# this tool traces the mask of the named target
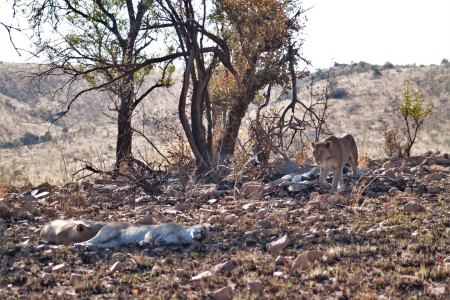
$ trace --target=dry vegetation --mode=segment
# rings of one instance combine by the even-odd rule
[[[383,156],[383,132],[396,119],[390,112],[390,103],[400,96],[404,80],[411,79],[436,101],[436,110],[421,133],[413,155],[430,150],[448,151],[450,146],[449,119],[450,66],[384,69],[375,78],[373,70],[354,72],[350,66],[337,68],[337,87],[346,90],[344,98],[332,101],[337,112],[331,124],[334,133],[351,132],[359,143],[362,166],[369,170],[355,182],[352,190],[338,195],[327,194],[316,185],[299,192],[290,192],[278,186],[259,194],[261,182],[252,182],[257,192],[246,192],[242,184],[250,177],[247,163],[234,166],[235,176],[216,184],[193,183],[188,174],[183,178],[164,178],[159,187],[160,192],[155,196],[133,182],[107,177],[73,182],[72,174],[84,164],[78,158],[106,169],[113,163],[115,124],[101,112],[107,107],[107,97],[99,105],[88,98],[81,99],[68,116],[51,126],[52,141],[40,144],[0,150],[0,299],[132,298],[171,299],[366,299],[445,299],[450,292],[450,163],[448,154],[436,154],[405,159],[369,159]],[[73,218],[105,221],[142,222],[147,211],[154,223],[173,221],[188,225],[203,223],[211,224],[210,240],[190,247],[140,247],[136,245],[93,251],[48,244],[39,239],[39,230],[48,220]],[[19,139],[26,131],[42,136],[49,128],[35,112],[40,109],[54,109],[46,98],[24,97],[31,94],[10,92],[24,88],[11,78],[16,65],[0,64],[0,118],[5,121],[0,125],[1,142]],[[176,101],[170,90],[140,110],[139,115],[166,118],[174,112]],[[143,139],[137,139],[135,152],[147,159],[156,155]],[[159,128],[146,124],[139,116],[136,120],[159,142],[166,142],[167,135],[160,135]],[[28,194],[37,189],[49,191],[48,195],[35,199]],[[297,152],[296,161],[308,161],[308,153]]]
[[[41,182],[60,183],[73,180],[71,175],[83,165],[74,159],[89,161],[101,167],[112,166],[115,155],[116,122],[105,115],[109,102],[107,95],[89,95],[81,99],[67,116],[50,127],[41,116],[42,112],[56,111],[57,105],[48,101],[49,95],[36,96],[35,86],[29,84],[30,74],[26,73],[33,66],[2,63],[0,67],[0,118],[4,120],[0,126],[0,139],[2,143],[19,139],[26,131],[40,136],[49,131],[52,136],[52,142],[10,149],[0,149],[0,175],[2,182],[22,184],[29,182],[36,184]],[[392,112],[394,103],[400,99],[404,81],[409,78],[428,94],[435,103],[435,108],[431,117],[426,122],[413,149],[413,155],[422,154],[429,150],[448,152],[450,148],[450,118],[450,65],[423,67],[398,67],[382,70],[381,75],[374,77],[373,69],[354,66],[341,66],[335,69],[330,78],[335,82],[335,86],[346,91],[346,98],[331,100],[334,112],[329,120],[331,129],[337,135],[347,132],[354,134],[363,154],[372,158],[379,158],[385,155],[382,150],[385,130],[400,125],[399,121]],[[166,91],[161,91],[154,97],[155,101],[146,103],[139,111],[139,115],[136,119],[137,128],[141,130],[143,116],[176,121],[176,97],[179,86],[177,85]],[[135,154],[139,152],[147,160],[157,156],[144,139],[136,137]],[[143,130],[157,143],[163,140],[160,132],[147,124]],[[310,92],[307,88],[310,82],[305,82],[301,89],[300,101],[308,101]],[[326,81],[318,81],[317,88]],[[92,98],[101,100],[93,102]],[[47,91],[51,85],[47,83]]]
[[[68,184],[60,188],[47,185],[19,188],[3,187],[0,196],[0,274],[0,295],[5,299],[27,298],[38,299],[129,297],[160,299],[322,299],[326,298],[353,299],[400,299],[409,298],[444,299],[450,291],[450,251],[449,156],[411,158],[407,160],[371,161],[371,172],[362,177],[352,191],[339,195],[325,194],[317,186],[301,193],[288,194],[282,190],[270,192],[263,197],[233,193],[234,183],[225,181],[218,185],[199,185],[170,181],[163,185],[163,193],[153,197],[126,182],[115,180],[101,180]],[[155,223],[174,221],[184,224],[209,223],[211,232],[209,241],[189,247],[157,247],[141,248],[136,245],[87,252],[73,247],[45,244],[38,237],[40,227],[49,220],[70,218],[110,221],[142,222],[147,211]],[[33,200],[23,198],[23,193],[37,188],[50,191],[49,195]]]

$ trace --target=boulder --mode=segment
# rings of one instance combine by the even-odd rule
[[[213,292],[212,294],[212,298],[215,300],[228,300],[232,299],[232,291],[231,287],[227,286]]]
[[[268,244],[267,245],[267,250],[270,254],[274,255],[278,255],[279,254],[286,248],[289,243],[289,240],[287,235],[284,235],[284,236],[277,240]]]

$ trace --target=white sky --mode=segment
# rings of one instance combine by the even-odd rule
[[[308,18],[303,51],[303,55],[312,62],[313,66],[317,68],[329,68],[334,62],[347,63],[363,61],[373,64],[383,64],[388,61],[398,65],[415,64],[420,65],[439,64],[443,58],[450,59],[450,0],[303,0],[305,8],[312,7],[306,14]],[[15,52],[10,43],[6,30],[0,26],[0,61],[11,62],[26,62],[30,55],[25,54],[21,57]],[[11,20],[10,4],[2,0],[0,4],[0,21]],[[15,38],[18,46],[29,49],[28,41],[16,33]],[[26,25],[22,19],[22,25]]]
[[[335,62],[342,63],[347,63],[363,61],[373,64],[381,65],[388,61],[399,65],[414,64],[421,65],[440,64],[443,58],[450,59],[450,0],[303,0],[304,8],[313,7],[307,13],[308,19],[303,54],[312,61],[313,66],[317,68],[327,68]]]

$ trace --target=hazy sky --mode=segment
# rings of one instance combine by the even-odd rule
[[[439,64],[443,58],[450,59],[450,0],[303,0],[304,8],[312,7],[306,14],[308,18],[304,39],[303,55],[312,62],[313,66],[317,68],[325,68],[332,66],[334,62],[345,63],[364,61],[373,64],[383,64],[388,61],[394,64],[415,64],[420,65]],[[9,41],[6,30],[0,27],[0,61],[17,62],[25,62],[29,56],[25,54],[21,57],[16,54]],[[9,5],[2,0],[0,6],[0,21],[9,18],[11,14]],[[16,36],[17,44],[25,48],[29,47],[26,39]]]
[[[305,8],[312,7],[307,13],[308,18],[303,53],[313,64],[317,68],[325,68],[332,66],[334,62],[345,63],[364,61],[373,64],[383,64],[388,61],[394,64],[404,65],[416,63],[418,65],[440,64],[443,58],[450,59],[450,0],[303,0]]]

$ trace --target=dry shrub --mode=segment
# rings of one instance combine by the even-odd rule
[[[185,136],[184,131],[179,122],[177,122],[175,118],[166,118],[164,119],[148,118],[148,121],[154,126],[157,133],[157,137],[158,143],[154,144],[160,146],[159,150],[164,156],[159,160],[163,160],[162,164],[169,170],[176,170],[180,167],[192,164],[193,159],[189,144]]]
[[[218,157],[218,154],[220,150],[221,144],[221,142],[224,136],[225,130],[225,128],[223,124],[221,123],[216,123],[213,130],[212,143],[212,157]]]
[[[397,139],[397,137],[399,130],[398,128],[390,129],[385,128],[385,129],[383,133],[384,137],[384,150],[385,154],[389,157],[404,157],[405,155],[404,147]]]
[[[368,167],[371,160],[371,159],[367,151],[362,150],[359,154],[359,168],[366,168]]]
[[[371,137],[369,136],[364,135],[362,140],[360,144],[358,146],[358,154],[359,158],[358,163],[358,168],[366,168],[368,167],[371,160],[370,155],[369,153],[373,152],[371,141]]]
[[[309,163],[310,159],[310,155],[309,151],[307,151],[305,147],[302,147],[302,148],[294,152],[294,159],[295,163],[299,166],[305,165],[305,164]]]
[[[6,196],[8,189],[7,190],[6,186],[0,185],[0,198],[2,198],[6,197]]]

